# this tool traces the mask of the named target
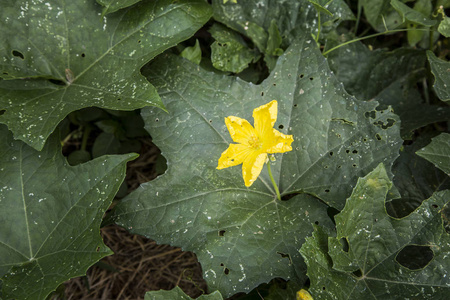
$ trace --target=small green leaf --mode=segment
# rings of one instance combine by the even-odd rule
[[[180,55],[185,58],[198,65],[200,64],[202,56],[202,54],[199,42],[197,39],[195,45],[191,47],[187,47],[182,51]]]
[[[427,51],[427,55],[429,63],[430,63],[431,71],[435,77],[435,81],[433,86],[437,95],[442,101],[450,103],[450,62],[444,61],[436,57],[434,53],[430,51]]]
[[[192,300],[194,299],[185,294],[183,290],[177,286],[171,290],[148,291],[145,295],[144,300]],[[223,300],[222,296],[219,291],[214,291],[213,293],[205,295],[205,294],[199,297],[195,299],[199,300]]]
[[[16,139],[22,140],[38,150],[42,148],[47,138],[61,120],[69,113],[82,108],[94,106],[111,109],[131,110],[149,105],[164,108],[156,91],[139,72],[140,68],[158,54],[193,35],[211,16],[211,7],[202,0],[158,1],[144,1],[128,9],[121,10],[101,19],[101,6],[91,0],[69,1],[64,2],[53,0],[36,2],[31,8],[26,0],[2,2],[0,39],[5,47],[0,47],[0,77],[9,80],[0,80],[0,108],[5,111],[0,117],[0,123],[6,124],[13,133]],[[173,20],[177,20],[177,24],[173,26]]]
[[[450,134],[446,133],[441,133],[440,135],[432,139],[431,143],[422,149],[416,152],[416,154],[426,159],[434,164],[438,168],[445,172],[446,174],[450,175]]]
[[[358,177],[368,172],[381,161],[391,164],[397,156],[400,145],[398,118],[390,111],[376,111],[376,102],[361,102],[349,96],[327,67],[327,63],[314,41],[309,36],[293,43],[278,60],[276,67],[268,78],[257,86],[229,76],[218,75],[204,70],[179,56],[164,55],[143,71],[158,90],[171,114],[162,113],[150,108],[141,110],[147,129],[167,160],[168,168],[165,174],[139,188],[124,199],[116,207],[117,223],[137,233],[151,237],[159,243],[170,243],[195,252],[202,265],[205,279],[212,290],[217,289],[226,297],[241,291],[247,291],[276,277],[304,282],[304,263],[297,252],[303,242],[302,236],[311,232],[311,223],[318,222],[326,226],[331,225],[323,202],[341,209]],[[291,199],[284,201],[277,201],[266,168],[250,188],[245,188],[240,166],[220,170],[216,169],[220,155],[232,141],[224,123],[224,117],[232,115],[250,120],[253,109],[274,99],[278,100],[278,119],[274,127],[284,133],[293,135],[292,151],[277,156],[272,172],[282,195]]]
[[[450,280],[448,274],[450,263],[447,257],[450,250],[450,235],[444,230],[442,210],[448,204],[450,197],[450,190],[435,193],[431,198],[424,201],[420,207],[405,218],[399,219],[393,218],[386,213],[385,204],[386,195],[392,184],[387,175],[382,163],[375,170],[359,180],[344,209],[336,217],[337,237],[331,236],[318,226],[312,236],[308,238],[300,250],[308,266],[308,276],[311,281],[310,292],[315,299],[381,299],[385,300],[402,299],[445,299],[450,289]],[[342,240],[348,245],[343,247]]]
[[[428,27],[433,26],[437,24],[437,21],[430,18],[419,11],[411,8],[398,0],[391,0],[391,4],[398,13],[402,16],[403,20],[403,21],[408,20],[416,24],[422,25]]]
[[[333,16],[333,14],[320,3],[319,2],[318,0],[308,0],[316,9],[318,12],[328,14],[326,15]],[[329,3],[325,3],[323,4],[327,4]],[[323,0],[322,2],[324,2]]]
[[[111,202],[125,176],[126,162],[136,158],[135,154],[104,157],[76,166],[70,167],[61,153],[60,143],[54,133],[40,153],[23,142],[14,140],[11,134],[4,125],[0,125],[0,221],[0,274],[3,284],[3,299],[43,299],[63,282],[74,277],[84,275],[88,268],[103,257],[112,254],[111,250],[104,245],[99,233],[99,227],[104,213]]]
[[[446,15],[440,23],[438,27],[438,29],[439,33],[440,33],[447,38],[449,38],[450,36],[450,17],[449,19]]]
[[[258,58],[258,54],[249,48],[243,39],[238,33],[219,24],[215,23],[209,30],[211,34],[216,41],[211,45],[211,59],[214,67],[222,71],[227,71],[235,73],[239,73],[249,66],[247,65]]]
[[[376,30],[381,32],[390,29],[394,29],[399,26],[403,23],[401,16],[397,12],[390,4],[390,0],[361,0],[361,4],[364,10],[364,13],[368,21],[372,26]]]
[[[103,6],[104,6],[102,13],[102,17],[110,13],[112,13],[135,4],[142,0],[96,0],[97,2]]]
[[[119,140],[115,137],[115,135],[110,133],[102,132],[96,139],[93,146],[92,151],[92,156],[95,158],[99,157],[103,155],[112,154],[118,154],[121,145]]]

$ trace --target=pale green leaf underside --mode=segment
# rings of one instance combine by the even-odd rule
[[[110,204],[125,175],[126,162],[136,157],[136,155],[108,156],[74,167],[70,167],[61,153],[58,139],[53,135],[40,153],[21,141],[14,141],[12,135],[4,125],[0,125],[0,265],[0,273],[3,283],[3,296],[7,299],[43,299],[61,283],[73,277],[83,275],[89,267],[103,257],[112,253],[103,243],[99,233],[99,227],[104,213]]]
[[[153,1],[146,1],[125,10],[101,18],[101,7],[92,0],[68,1],[9,1],[2,1],[2,9],[0,13],[0,40],[5,42],[5,47],[0,48],[0,77],[8,80],[0,81],[0,110],[7,110],[0,117],[0,122],[8,125],[16,139],[20,139],[37,149],[41,149],[47,138],[57,125],[68,113],[85,107],[96,106],[109,109],[130,110],[149,105],[164,107],[156,91],[139,72],[140,67],[166,49],[193,35],[210,18],[211,10],[203,0],[173,2],[169,0]]]
[[[436,57],[434,53],[430,51],[427,51],[428,60],[430,64],[431,70],[435,78],[434,86],[433,86],[438,97],[443,101],[449,103],[450,101],[450,62],[445,61],[440,59]]]
[[[418,209],[403,219],[394,219],[387,214],[385,208],[386,195],[392,184],[387,175],[384,167],[381,163],[376,169],[365,177],[360,179],[352,194],[341,213],[335,216],[338,237],[330,237],[319,226],[302,247],[301,252],[308,265],[308,275],[311,280],[310,293],[316,299],[445,299],[450,290],[450,283],[448,271],[450,267],[448,256],[450,249],[450,235],[444,230],[441,210],[450,200],[450,191],[437,192],[430,198],[424,201]],[[409,269],[397,262],[396,256],[407,245],[428,246],[433,252],[433,259],[423,268],[414,270]],[[346,238],[349,245],[348,251],[344,251],[341,242],[341,238]],[[351,273],[357,270],[361,273]]]
[[[438,137],[433,138],[431,143],[422,149],[416,152],[416,154],[426,159],[431,162],[437,167],[443,171],[450,176],[450,134],[446,133],[441,133]]]
[[[397,156],[401,142],[396,116],[388,110],[383,112],[375,111],[376,102],[360,102],[348,96],[332,74],[313,40],[306,38],[294,43],[280,58],[271,76],[260,85],[254,85],[235,78],[210,73],[180,57],[165,55],[153,63],[145,73],[158,90],[170,114],[162,113],[149,108],[142,111],[146,127],[168,162],[168,172],[132,193],[117,206],[117,223],[137,233],[147,235],[160,242],[180,246],[197,254],[210,288],[219,290],[226,297],[241,291],[248,291],[259,284],[276,277],[304,279],[304,264],[298,252],[305,236],[311,231],[311,223],[330,224],[325,205],[304,193],[309,193],[338,208],[342,208],[358,177],[366,174],[383,160],[389,166]],[[272,170],[282,195],[301,193],[288,201],[277,201],[266,170],[250,188],[245,188],[240,165],[217,171],[218,158],[232,141],[224,123],[224,117],[232,115],[252,121],[251,117],[253,109],[274,99],[278,100],[279,110],[275,128],[294,137],[293,151],[278,155]]]
[[[148,291],[145,295],[144,300],[190,300],[194,299],[190,297],[183,292],[180,287],[177,286],[171,290]],[[222,300],[223,298],[220,292],[216,291],[212,293],[207,295],[202,295],[199,297],[195,299],[199,300]]]

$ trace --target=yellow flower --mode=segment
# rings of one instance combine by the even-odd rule
[[[297,292],[297,300],[313,300],[313,298],[310,293],[306,290],[305,289],[301,289],[301,290]]]
[[[228,148],[222,154],[218,161],[217,169],[222,169],[238,165],[242,163],[242,173],[245,184],[248,188],[255,181],[261,172],[265,162],[266,162],[268,153],[283,153],[292,150],[291,143],[294,141],[292,135],[286,135],[273,128],[277,118],[277,101],[274,100],[269,103],[261,106],[253,110],[254,128],[248,121],[244,119],[233,116],[226,117],[225,122],[231,137],[236,144],[230,144]]]

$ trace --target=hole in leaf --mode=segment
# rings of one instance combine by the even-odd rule
[[[366,118],[370,118],[375,119],[376,115],[376,111],[368,111],[370,112],[365,112],[365,116]]]
[[[273,86],[276,86],[276,83],[273,83]]]
[[[47,80],[53,84],[61,86],[65,86],[66,85],[64,81],[60,80],[52,79]]]
[[[353,275],[359,278],[363,276],[361,275],[363,275],[361,270],[359,269],[351,273],[353,274]]]
[[[97,247],[96,250],[96,252],[99,252],[100,251],[100,247]]]
[[[425,268],[430,262],[434,256],[432,249],[428,246],[412,245],[408,245],[403,248],[397,255],[395,259],[402,266],[411,270],[416,270]]]
[[[227,276],[228,275],[230,271],[227,267],[226,269],[225,267],[224,272]]]
[[[141,40],[138,40],[138,43],[141,43]]]
[[[116,99],[119,101],[121,101],[121,98]]]
[[[334,217],[339,213],[340,213],[340,211],[333,207],[328,207],[327,210],[327,214],[331,220],[332,220],[334,224],[336,224],[335,221]]]
[[[338,165],[337,168],[340,169],[341,167],[341,165]]]
[[[388,119],[386,123],[385,123],[381,121],[374,122],[373,124],[377,126],[383,128],[381,129],[386,129],[393,126],[395,122],[396,121],[392,119]]]
[[[344,237],[340,239],[340,242],[342,246],[342,250],[345,252],[349,252],[349,244],[347,238]]]
[[[351,165],[354,167],[357,167],[357,165],[355,164]]]
[[[357,150],[353,150],[352,152],[353,154],[357,154],[359,152]]]
[[[291,264],[292,264],[292,260],[289,254],[284,253],[280,252],[277,251],[277,255],[278,254],[283,258],[288,258],[290,263]]]
[[[8,73],[7,72],[3,72],[3,75],[8,75]]]
[[[328,193],[331,191],[329,189],[325,189],[325,192]]]
[[[431,206],[436,209],[437,207],[438,209],[438,205],[434,204]]]
[[[224,235],[226,231],[224,230],[220,230],[218,233],[219,236],[224,236]]]
[[[366,142],[367,142],[367,138],[364,138],[363,141]]]
[[[212,123],[212,120],[209,120],[209,123]]]
[[[284,127],[281,123],[278,127],[279,129],[283,129]]]
[[[317,225],[319,225],[319,221],[317,221],[313,222]]]
[[[220,266],[224,266],[223,262],[222,264],[221,262]]]
[[[325,290],[326,290],[325,286],[323,286],[322,289]]]
[[[296,107],[299,105],[295,104],[292,106]]]
[[[157,118],[156,117],[155,122],[159,122],[159,118]]]
[[[314,78],[312,77],[308,78],[312,81]]]
[[[82,57],[84,58],[86,56],[85,53],[82,53],[81,56]]]
[[[264,96],[264,92],[261,92],[261,96]]]
[[[377,133],[376,136],[377,140],[382,140],[382,139],[381,135]]]
[[[304,77],[304,74],[300,74],[299,77],[302,78]]]
[[[332,156],[333,156],[334,153],[333,152],[329,152],[329,155]]]
[[[326,165],[324,167],[325,169],[329,169],[327,168],[330,166]]]
[[[347,155],[349,152],[350,154],[350,150],[346,150]]]
[[[12,55],[20,58],[23,60],[24,59],[24,55],[20,52],[16,50],[13,50],[12,53]]]

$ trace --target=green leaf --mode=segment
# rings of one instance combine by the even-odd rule
[[[416,154],[422,157],[431,162],[438,168],[445,172],[446,174],[450,175],[450,134],[446,133],[441,133],[440,135],[432,139],[431,143],[422,149],[416,152]]]
[[[100,5],[104,6],[102,13],[102,17],[106,15],[107,14],[112,13],[135,4],[142,0],[96,0]]]
[[[399,219],[393,218],[386,213],[385,204],[386,195],[392,184],[387,175],[384,167],[381,163],[374,171],[359,180],[343,211],[335,216],[337,232],[337,237],[329,236],[322,228],[316,228],[312,237],[308,238],[300,251],[308,264],[308,275],[311,281],[310,292],[315,299],[427,299],[445,299],[450,289],[450,282],[448,272],[450,265],[447,257],[450,250],[450,235],[444,230],[441,209],[448,204],[450,197],[450,190],[439,192],[428,199],[415,211],[405,218]],[[346,243],[348,247],[343,247],[342,240]]]
[[[0,76],[7,80],[0,80],[0,108],[7,111],[0,117],[0,122],[8,125],[16,138],[24,141],[36,149],[42,149],[46,139],[64,117],[71,112],[86,107],[95,106],[112,109],[130,110],[149,105],[163,106],[156,91],[139,72],[141,66],[166,49],[193,35],[211,17],[211,8],[202,0],[186,1],[146,1],[132,7],[100,19],[101,7],[92,0],[69,1],[64,3],[55,0],[38,2],[29,7],[26,1],[11,1],[2,2],[0,40],[4,41],[4,47],[0,49]],[[173,26],[173,20],[177,20],[177,24]]]
[[[114,134],[103,132],[95,139],[92,150],[92,156],[95,158],[99,157],[103,155],[112,154],[118,154],[119,152],[120,145],[120,141],[116,138]]]
[[[99,227],[104,213],[107,209],[125,176],[126,162],[135,158],[136,154],[104,157],[74,167],[70,167],[61,153],[60,144],[56,135],[52,135],[41,152],[39,152],[20,141],[15,141],[5,125],[0,125],[0,186],[0,273],[3,283],[3,299],[43,299],[63,282],[71,278],[85,274],[88,268],[103,257],[112,254],[111,250],[104,245],[99,233]]]
[[[438,29],[439,33],[440,33],[447,38],[449,38],[450,36],[450,17],[449,19],[446,15],[440,23],[438,27]]]
[[[430,51],[427,51],[427,55],[429,63],[430,63],[431,71],[435,77],[435,81],[433,86],[438,97],[443,101],[449,103],[450,101],[450,85],[448,84],[450,81],[450,63],[442,60],[436,57],[434,53]]]
[[[266,52],[268,34],[272,21],[275,20],[280,34],[283,38],[283,48],[289,46],[296,38],[308,33],[312,33],[317,34],[317,22],[318,14],[316,9],[309,1],[261,1],[257,2],[251,1],[242,1],[232,5],[224,5],[221,0],[212,0],[214,19],[222,23],[248,37],[252,40],[261,52]],[[321,21],[327,26],[322,27],[322,32],[327,32],[336,28],[343,20],[354,20],[354,15],[344,0],[334,0],[326,7],[333,15],[322,14]]]
[[[311,223],[330,224],[325,205],[316,198],[341,209],[358,177],[368,172],[381,161],[391,164],[396,159],[401,142],[396,116],[389,111],[375,111],[377,103],[360,102],[349,96],[331,73],[323,56],[312,39],[305,38],[296,42],[279,58],[276,68],[262,84],[256,85],[228,76],[223,76],[208,72],[193,64],[176,56],[166,55],[157,60],[144,72],[158,89],[171,115],[150,108],[142,110],[146,128],[168,162],[168,169],[165,174],[132,193],[116,206],[117,223],[137,233],[151,237],[160,243],[167,243],[194,251],[202,264],[204,275],[210,288],[219,290],[225,298],[240,291],[248,291],[259,284],[277,277],[303,282],[305,269],[298,252],[304,237],[312,230]],[[288,201],[277,201],[266,169],[250,188],[245,188],[240,166],[220,170],[216,169],[219,157],[232,141],[224,123],[224,117],[232,115],[251,120],[253,109],[274,99],[279,101],[278,119],[274,127],[294,137],[293,151],[277,155],[278,161],[272,166],[272,172],[282,195],[288,197],[299,194]],[[374,119],[365,116],[373,113]]]
[[[402,19],[400,15],[394,9],[390,4],[390,0],[361,0],[362,6],[367,20],[372,26],[376,30],[380,32],[384,31],[388,29],[394,29],[402,24]]]
[[[180,287],[177,286],[171,290],[148,291],[145,295],[144,300],[191,300],[194,299],[185,294],[183,290],[182,291]],[[223,298],[219,291],[214,291],[213,293],[206,295],[202,295],[199,297],[195,299],[199,300],[222,300]]]
[[[215,23],[209,30],[211,34],[216,41],[211,45],[211,60],[214,67],[222,71],[227,71],[235,73],[239,73],[249,66],[247,65],[255,60],[256,61],[258,57],[257,53],[249,48],[241,36],[237,33],[229,29],[222,25]]]
[[[324,13],[331,16],[334,15],[320,3],[319,4],[318,0],[308,0],[316,9],[319,12]],[[323,4],[328,4],[325,1],[321,1],[326,3]]]
[[[202,56],[202,54],[200,46],[198,39],[197,38],[195,45],[191,47],[187,47],[182,51],[180,55],[185,58],[198,65],[200,64]]]
[[[264,49],[265,53],[264,59],[266,63],[269,70],[270,71],[274,69],[277,59],[277,57],[283,54],[283,49],[281,49],[282,38],[278,29],[278,27],[275,20],[272,20],[268,32],[267,46],[265,50]]]
[[[413,9],[398,0],[391,0],[391,4],[394,8],[402,17],[404,23],[406,19],[407,20],[411,22],[416,24],[421,25],[428,27],[433,26],[437,24],[437,21],[429,18],[429,17],[425,15],[421,12],[415,9]]]
[[[424,64],[426,59],[423,51],[400,49],[390,52],[379,50],[372,51],[361,43],[357,42],[339,48],[329,53],[328,58],[331,68],[342,82],[349,93],[362,100],[376,100],[381,104],[379,109],[385,109],[389,106],[394,107],[394,112],[400,116],[401,121],[401,134],[404,139],[411,139],[412,131],[429,124],[437,122],[450,120],[450,108],[426,104],[417,88],[416,82],[425,78]],[[356,66],[354,61],[359,61]]]

